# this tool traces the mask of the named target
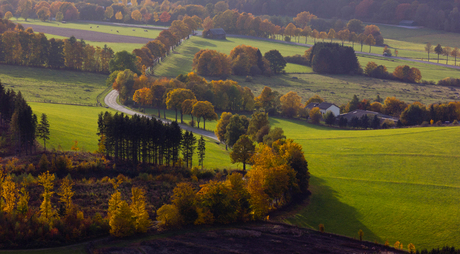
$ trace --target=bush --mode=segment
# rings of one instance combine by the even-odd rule
[[[428,127],[430,125],[427,121],[423,121],[420,126],[423,127]]]
[[[314,71],[319,73],[340,74],[351,74],[362,73],[362,69],[361,69],[357,58],[354,49],[350,47],[342,46],[336,43],[316,43],[312,48],[309,60]]]
[[[287,36],[285,36],[284,41],[289,42],[291,42],[291,38]]]
[[[252,82],[253,80],[254,79],[250,76],[246,76],[245,81],[246,82]]]
[[[443,121],[439,120],[434,124],[437,126],[442,126],[442,122]]]
[[[298,64],[301,65],[305,66],[309,66],[311,65],[309,59],[308,61],[307,57],[296,54],[297,55],[292,56],[288,56],[284,57],[285,61],[288,63]]]
[[[392,128],[396,126],[395,122],[391,120],[387,119],[382,123],[382,128],[386,129],[387,128]]]
[[[456,120],[454,120],[452,124],[454,125],[458,125],[458,121]]]

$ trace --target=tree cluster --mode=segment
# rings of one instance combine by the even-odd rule
[[[6,90],[0,82],[0,125],[9,127],[8,135],[4,135],[9,141],[16,154],[21,154],[24,152],[27,154],[31,153],[35,147],[35,141],[37,126],[37,118],[30,107],[24,99],[20,91],[17,93],[10,89]]]
[[[383,65],[378,65],[374,62],[368,62],[364,70],[364,74],[370,77],[378,78],[383,79],[391,79],[409,83],[420,83],[422,76],[420,70],[414,67],[411,67],[407,65],[401,66],[397,66],[393,72],[394,73],[388,73],[387,68]]]
[[[136,115],[130,118],[122,114],[117,113],[114,115],[108,112],[99,114],[98,121],[98,134],[100,138],[100,146],[103,153],[117,160],[125,160],[130,161],[137,165],[138,162],[147,163],[151,163],[155,165],[167,165],[180,166],[183,159],[188,167],[192,164],[192,159],[196,146],[196,139],[188,131],[184,134],[176,122],[169,124],[165,124],[159,120],[142,117]],[[198,154],[204,158],[204,145],[198,149]],[[182,159],[180,155],[182,152]]]
[[[84,40],[77,41],[73,36],[68,39],[50,39],[49,41],[43,33],[34,33],[31,27],[25,30],[21,25],[17,25],[13,31],[6,31],[0,35],[0,62],[13,65],[36,66],[58,69],[80,70],[83,71],[109,73],[109,62],[113,55],[112,49],[105,46],[104,48],[96,47],[86,44]]]
[[[358,73],[362,72],[357,58],[353,48],[349,47],[345,47],[335,43],[316,43],[312,48],[309,58],[314,71],[319,73],[342,74],[351,74]]]
[[[1,194],[0,199],[1,203],[0,210],[0,242],[3,246],[12,247],[41,247],[49,244],[64,243],[74,243],[88,237],[103,234],[108,231],[108,226],[102,217],[99,213],[92,217],[85,216],[78,206],[73,204],[72,199],[74,192],[72,189],[73,184],[72,180],[65,178],[59,180],[52,174],[48,172],[40,174],[37,178],[32,181],[23,180],[22,183],[17,181],[15,176],[11,174],[6,174],[0,169],[0,186]],[[43,199],[39,208],[30,207],[28,203],[39,201],[30,199],[29,191],[42,188],[42,195]],[[53,186],[58,183],[61,183],[59,188],[56,193]]]
[[[204,76],[210,76],[226,78],[230,74],[245,76],[249,75],[254,76],[263,74],[264,75],[269,76],[273,73],[277,74],[282,72],[286,66],[286,62],[278,50],[271,50],[267,52],[262,57],[260,50],[254,47],[245,45],[240,45],[232,49],[229,56],[228,56],[215,50],[203,49],[196,53],[193,60],[193,70],[198,74]]]
[[[282,207],[295,199],[301,199],[308,195],[308,182],[309,176],[307,164],[300,145],[290,140],[283,139],[273,143],[272,147],[261,144],[252,156],[253,168],[244,176],[235,172],[230,175],[223,181],[211,181],[200,186],[198,192],[189,183],[181,183],[175,188],[171,203],[163,205],[157,212],[157,218],[164,227],[177,227],[182,225],[219,224],[224,224],[262,219],[266,216],[268,212]]]

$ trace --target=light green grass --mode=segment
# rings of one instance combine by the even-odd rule
[[[76,139],[80,148],[86,151],[92,152],[97,150],[98,136],[96,135],[97,131],[97,121],[99,113],[107,111],[115,112],[112,110],[100,107],[92,107],[54,104],[46,103],[29,103],[33,111],[38,117],[44,112],[48,117],[50,125],[50,139],[47,143],[47,149],[53,148],[57,149],[59,145],[65,150],[70,150]],[[39,143],[43,145],[43,141]]]
[[[12,20],[16,23],[21,23],[26,29],[28,24],[32,24],[36,25],[56,27],[63,28],[68,28],[82,30],[105,33],[121,35],[138,37],[155,39],[159,34],[162,30],[154,29],[148,29],[147,28],[148,32],[144,32],[145,28],[126,27],[122,26],[112,25],[110,23],[104,24],[99,24],[88,22],[69,22],[63,23],[52,21],[43,22],[39,20],[28,19],[28,21],[24,21],[23,19],[18,19],[18,21]],[[99,26],[99,28],[96,27]]]
[[[16,91],[20,91],[24,97],[28,102],[46,102],[70,104],[91,105],[95,105],[97,96],[106,89],[105,82],[108,76],[103,74],[97,74],[85,72],[57,70],[41,68],[26,67],[20,66],[2,65],[0,69],[0,79],[5,88],[11,88]]]
[[[125,50],[131,53],[134,49],[136,49],[140,48],[146,44],[128,43],[123,43],[103,42],[99,42],[89,41],[85,40],[86,43],[95,47],[98,46],[103,49],[105,45],[106,45],[112,49],[115,53],[121,51]],[[57,39],[68,39],[67,37],[50,34],[45,34],[48,39],[54,38]]]
[[[312,198],[310,204],[302,211],[288,221],[295,224],[315,228],[321,223],[325,225],[326,231],[356,237],[359,229],[364,231],[365,240],[383,242],[387,240],[392,244],[398,240],[406,246],[411,242],[419,249],[424,248],[441,247],[445,245],[456,245],[460,235],[456,225],[460,223],[458,205],[460,201],[460,174],[456,165],[460,164],[459,147],[450,138],[460,134],[460,127],[420,128],[365,131],[344,131],[309,125],[303,122],[271,118],[272,124],[283,128],[288,138],[292,138],[303,146],[312,176],[311,183]]]

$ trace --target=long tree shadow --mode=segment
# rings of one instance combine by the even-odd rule
[[[318,229],[318,224],[323,224],[325,227],[325,231],[328,232],[357,238],[360,228],[364,233],[364,240],[369,241],[376,241],[380,243],[383,243],[382,239],[375,234],[360,221],[360,213],[353,207],[341,202],[338,198],[338,193],[330,187],[326,185],[326,182],[322,179],[311,175],[310,182],[310,189],[313,193],[310,197],[309,204],[297,214],[290,218],[286,219],[286,222],[300,226],[309,228]]]

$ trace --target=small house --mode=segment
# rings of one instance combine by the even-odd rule
[[[207,38],[214,39],[218,39],[225,40],[226,38],[226,33],[224,29],[220,28],[215,28],[217,29],[209,29],[206,33],[205,37]]]
[[[322,115],[326,114],[329,111],[331,111],[336,118],[340,113],[340,108],[336,105],[332,103],[324,102],[321,103],[311,103],[306,106],[306,108],[310,109],[310,110],[314,108],[314,107],[318,107],[319,108]]]

